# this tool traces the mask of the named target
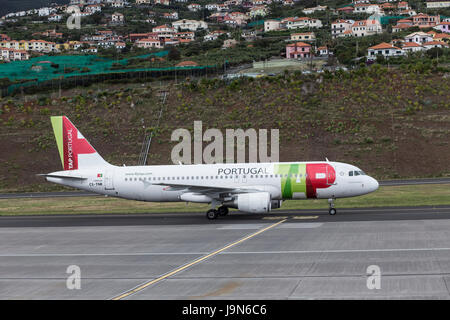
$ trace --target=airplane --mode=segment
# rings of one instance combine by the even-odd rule
[[[274,209],[280,208],[284,200],[297,199],[328,199],[330,215],[335,215],[337,211],[334,204],[335,199],[364,195],[376,191],[379,186],[377,180],[367,175],[360,169],[350,164],[328,161],[297,162],[204,164],[188,165],[114,166],[105,161],[66,116],[52,116],[51,121],[62,164],[64,170],[40,175],[50,182],[113,197],[150,202],[181,202],[208,203],[212,207],[206,212],[206,217],[211,220],[229,214],[229,207],[250,213],[267,213]]]

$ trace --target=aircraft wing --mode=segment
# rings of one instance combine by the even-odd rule
[[[215,198],[220,198],[220,194],[229,194],[250,193],[263,191],[256,186],[242,187],[238,188],[230,187],[216,186],[218,185],[212,186],[198,186],[186,184],[172,183],[151,183],[155,185],[167,186],[166,191],[181,191],[190,192],[207,195],[211,196]]]

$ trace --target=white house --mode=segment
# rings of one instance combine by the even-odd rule
[[[210,4],[206,4],[205,7],[207,10],[212,11],[217,11],[218,5],[217,3],[214,3]]]
[[[227,34],[225,35],[229,36],[229,33],[226,33],[225,31],[217,30],[216,30],[209,33],[204,36],[204,41],[212,41],[217,39],[222,35]]]
[[[423,43],[432,41],[433,40],[433,36],[424,32],[414,32],[404,37],[406,43],[407,42],[414,42],[419,44],[423,44]]]
[[[450,7],[450,0],[427,0],[426,3],[427,9],[437,9]]]
[[[415,42],[407,42],[403,44],[402,48],[404,52],[414,52],[423,51],[424,49],[425,48],[421,45]]]
[[[58,22],[62,20],[63,17],[62,14],[50,14],[52,15],[48,16],[48,21],[54,22]]]
[[[123,0],[114,0],[114,1],[110,3],[110,6],[114,8],[123,8],[125,5],[125,1]]]
[[[184,20],[179,20],[172,23],[172,25],[175,29],[180,30],[185,30],[194,31],[194,32],[201,29],[208,29],[208,25],[207,23],[203,21],[192,20],[182,19]]]
[[[281,28],[281,23],[279,20],[275,20],[269,19],[271,20],[265,20],[264,23],[264,32],[280,30]]]
[[[145,49],[154,48],[161,48],[163,47],[160,40],[149,38],[147,39],[141,39],[137,41],[136,41],[135,45],[140,48],[147,48]]]
[[[102,7],[98,4],[92,4],[85,7],[85,12],[89,12],[89,13],[93,14],[97,12],[101,12],[102,11]]]
[[[191,3],[193,4],[190,4],[187,6],[189,11],[191,11],[196,12],[201,10],[202,8],[202,6],[201,5],[196,3]]]
[[[429,41],[431,42],[426,42],[421,45],[427,50],[434,48],[448,48],[448,44],[444,43],[445,42],[435,41]]]
[[[379,21],[374,19],[375,20],[363,20],[355,21],[355,22],[352,26],[352,35],[356,37],[361,37],[373,35],[382,32],[382,28],[380,23]]]
[[[115,12],[114,14],[113,12],[111,19],[112,23],[119,24],[120,24],[124,23],[125,19],[124,21],[124,15],[121,13]]]
[[[263,17],[267,15],[269,11],[267,7],[263,5],[259,6],[255,6],[251,8],[249,13],[250,17],[254,18],[258,16]]]
[[[42,7],[44,8],[39,8],[38,10],[38,14],[40,17],[45,16],[49,16],[54,10],[54,9],[47,7]]]
[[[368,48],[368,53],[367,58],[370,60],[375,60],[378,55],[380,55],[386,58],[405,55],[405,53],[402,49],[383,42],[377,45]]]
[[[376,4],[370,4],[362,3],[360,4],[355,4],[354,9],[354,13],[359,14],[376,14],[380,15],[383,14],[383,10]]]
[[[333,54],[328,50],[327,46],[322,46],[317,48],[316,53],[319,56],[327,56]]]
[[[311,14],[317,11],[322,11],[326,10],[327,6],[322,6],[318,5],[318,6],[310,8],[306,8],[302,10],[303,12],[304,13],[308,15],[309,14]]]
[[[339,19],[331,23],[331,33],[333,38],[336,38],[341,36],[346,33],[344,32],[350,31],[350,33],[352,29],[352,25],[356,22],[353,20],[349,20]]]
[[[282,23],[284,23],[287,29],[306,28],[304,27],[314,28],[318,28],[322,27],[322,22],[318,19],[311,18],[307,17],[301,17],[299,18],[287,18],[282,20]]]

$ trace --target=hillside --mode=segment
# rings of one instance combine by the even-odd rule
[[[172,82],[162,83],[170,91],[160,128],[156,131],[150,153],[149,164],[169,164],[172,147],[177,143],[170,142],[171,132],[179,127],[193,130],[194,120],[203,120],[203,129],[218,128],[224,133],[226,128],[280,128],[280,161],[322,160],[326,157],[331,160],[353,163],[378,179],[402,177],[422,177],[450,175],[450,81],[441,73],[407,72],[375,66],[348,73],[307,77],[296,72],[275,77],[236,80],[228,84],[218,80],[192,81],[176,85]],[[160,108],[158,92],[161,84],[150,83],[104,84],[64,91],[60,98],[58,91],[36,95],[19,95],[15,97],[6,97],[1,100],[0,129],[0,190],[41,190],[55,188],[34,175],[59,170],[61,166],[49,119],[50,115],[67,115],[83,133],[105,159],[117,165],[137,163],[144,133],[143,123],[149,131],[156,122]]]

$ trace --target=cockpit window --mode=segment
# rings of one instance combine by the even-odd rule
[[[366,175],[363,171],[349,171],[349,176],[353,176]]]

